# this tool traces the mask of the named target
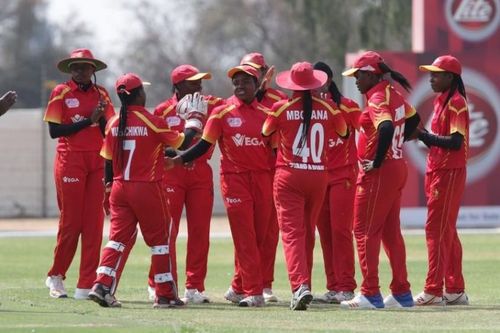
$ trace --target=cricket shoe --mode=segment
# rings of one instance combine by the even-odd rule
[[[404,308],[413,307],[414,305],[414,301],[410,290],[408,292],[401,294],[395,295],[397,294],[390,294],[383,300],[385,308]]]
[[[95,283],[88,295],[90,299],[98,304],[103,307],[121,307],[122,305],[110,292],[110,288],[103,285],[99,283]]]
[[[245,294],[240,294],[235,292],[232,288],[233,287],[229,287],[229,289],[225,292],[224,297],[227,300],[233,303],[238,304],[239,304],[239,302],[245,298]]]
[[[157,296],[154,301],[153,306],[154,309],[173,308],[181,307],[185,305],[185,303],[181,300],[177,298],[173,299],[168,298],[164,296]]]
[[[313,299],[313,303],[335,304],[339,304],[343,301],[348,301],[353,299],[355,295],[354,292],[348,291],[329,291],[324,294],[320,296]]]
[[[445,302],[441,296],[437,296],[430,294],[427,293],[423,291],[414,297],[414,304],[417,306],[441,306],[445,305]]]
[[[264,296],[260,295],[254,295],[252,296],[248,296],[241,300],[238,304],[238,306],[243,307],[262,307],[265,305],[265,301]]]
[[[302,311],[307,310],[308,305],[310,304],[313,299],[313,295],[311,293],[309,288],[307,284],[302,284],[293,294],[290,305],[290,309],[296,311]]]
[[[58,276],[48,276],[45,283],[46,285],[49,289],[49,293],[50,297],[55,298],[67,298],[67,293],[65,289],[63,281],[63,277],[60,275],[56,275]]]
[[[76,300],[88,300],[89,298],[89,292],[92,290],[90,289],[77,288],[75,289],[74,298]]]
[[[182,301],[187,304],[188,303],[199,304],[206,303],[210,303],[210,299],[202,292],[198,291],[198,289],[186,289]]]
[[[384,308],[384,302],[382,297],[380,293],[372,296],[366,296],[360,293],[351,300],[347,301],[343,301],[340,303],[340,307],[346,309],[375,309]]]
[[[278,301],[278,300],[277,296],[273,294],[273,292],[271,288],[264,288],[263,291],[263,296],[266,303],[277,303]]]
[[[468,295],[464,292],[460,292],[462,293],[444,293],[443,298],[444,302],[445,300],[446,305],[469,305]]]

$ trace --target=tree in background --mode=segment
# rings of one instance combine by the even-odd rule
[[[365,49],[381,49],[404,50],[411,47],[411,1],[365,0],[246,0],[239,1],[223,0],[190,0],[163,6],[153,5],[150,1],[142,0],[141,5],[134,8],[135,15],[144,32],[131,40],[127,49],[132,51],[122,60],[136,68],[142,74],[159,85],[148,90],[151,99],[158,102],[168,96],[168,74],[172,68],[181,63],[191,63],[203,70],[214,72],[214,78],[204,85],[209,92],[222,96],[231,95],[230,85],[225,75],[227,69],[237,64],[242,56],[251,51],[262,52],[269,63],[276,65],[278,70],[285,69],[298,60],[318,61],[322,60],[332,65],[339,79],[341,70],[345,68],[344,59],[345,53]]]
[[[78,47],[90,47],[108,61],[109,69],[101,78],[101,84],[110,85],[116,76],[125,72],[134,71],[155,84],[148,88],[148,100],[154,106],[170,95],[169,72],[180,63],[192,63],[204,71],[211,71],[215,76],[203,86],[210,93],[225,97],[231,94],[231,87],[225,73],[227,69],[237,64],[243,55],[252,51],[262,52],[269,63],[276,65],[278,70],[284,70],[296,61],[303,60],[314,62],[320,60],[327,62],[334,68],[336,79],[340,80],[340,73],[344,66],[344,53],[365,49],[375,49],[408,50],[411,44],[411,1],[371,0],[188,0],[179,1],[138,0],[130,6],[117,7],[132,18],[122,28],[116,27],[117,40],[123,41],[123,45],[93,45],[92,37],[100,33],[81,23],[81,12],[70,15],[67,22],[57,25],[46,20],[47,0],[4,1],[0,17],[0,91],[17,90],[19,97],[16,107],[40,107],[49,93],[51,80],[60,81],[64,79],[55,67],[57,61],[68,55],[71,49]]]
[[[2,61],[0,65],[0,91],[15,90],[18,94],[18,100],[16,104],[18,108],[40,107],[50,92],[50,81],[55,80],[61,81],[61,76],[56,67],[56,62],[70,53],[67,47],[77,42],[86,36],[85,30],[76,26],[77,22],[70,22],[62,28],[53,26],[46,20],[45,15],[47,4],[46,0],[20,0],[16,1],[3,1],[0,17],[0,52]]]

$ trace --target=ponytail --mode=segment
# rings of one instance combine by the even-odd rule
[[[454,76],[453,77],[448,94],[444,103],[443,104],[443,108],[447,107],[448,102],[457,90],[465,99],[467,99],[466,94],[465,87],[462,79],[460,75],[454,73],[450,73]]]
[[[125,138],[125,133],[127,122],[127,107],[132,104],[131,102],[135,100],[142,86],[140,87],[133,89],[128,93],[124,90],[118,92],[118,96],[120,100],[121,104],[119,114],[119,120],[117,138],[116,145],[115,149],[117,153],[117,158],[118,168],[123,171],[123,142]],[[118,87],[119,90],[122,87]]]
[[[378,65],[380,69],[383,73],[390,73],[391,78],[399,83],[407,92],[411,91],[412,87],[408,80],[400,73],[391,69],[388,65],[382,62],[381,61]]]
[[[337,107],[340,107],[341,103],[341,99],[343,96],[337,86],[333,80],[332,80],[328,88],[328,90],[330,93],[332,97],[332,100],[336,103]]]

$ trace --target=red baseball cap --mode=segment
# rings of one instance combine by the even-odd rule
[[[133,73],[126,73],[118,78],[115,85],[116,91],[118,93],[126,92],[125,93],[130,95],[130,91],[141,86],[146,85],[150,85],[150,83],[148,82],[142,81],[142,80],[137,74]]]
[[[435,59],[431,65],[423,65],[419,66],[420,71],[439,72],[450,72],[461,76],[462,67],[458,59],[450,55],[444,55]]]
[[[108,67],[104,62],[100,61],[102,60],[95,59],[92,53],[89,49],[83,48],[73,50],[70,54],[70,57],[62,60],[57,64],[57,68],[64,73],[71,73],[70,66],[76,63],[89,63],[95,67],[95,71],[99,71]]]
[[[353,76],[358,70],[364,71],[368,71],[372,72],[376,74],[381,74],[383,73],[378,65],[380,63],[384,62],[383,58],[376,52],[372,51],[367,51],[362,54],[356,60],[351,68],[347,70],[342,73],[343,76]]]
[[[263,67],[267,67],[265,62],[264,57],[261,53],[254,52],[252,53],[247,54],[240,60],[240,65],[249,65],[257,69],[259,69]]]
[[[258,79],[259,79],[259,73],[255,67],[248,65],[238,65],[240,66],[236,66],[228,70],[227,75],[230,79],[231,78],[237,73],[240,72],[244,72],[249,75],[253,76]]]
[[[328,79],[328,75],[324,72],[320,70],[315,70],[310,62],[299,62],[292,65],[291,70],[280,72],[276,77],[276,81],[277,85],[283,88],[291,90],[299,91],[315,89],[320,87],[324,85]]]
[[[211,73],[205,72],[201,72],[195,67],[191,65],[187,64],[183,64],[173,69],[171,73],[171,78],[172,84],[176,84],[182,81],[186,80],[191,81],[203,79],[211,79]]]

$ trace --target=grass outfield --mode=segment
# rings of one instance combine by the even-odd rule
[[[206,288],[213,303],[205,305],[190,305],[182,309],[153,310],[147,300],[146,277],[149,265],[149,250],[139,239],[127,265],[117,295],[124,305],[121,309],[102,308],[90,301],[76,301],[72,299],[51,299],[44,285],[45,275],[50,265],[55,238],[51,237],[29,238],[0,238],[0,332],[121,332],[281,332],[285,331],[302,332],[357,331],[362,332],[413,332],[500,331],[500,258],[499,254],[500,234],[468,234],[461,236],[464,249],[464,270],[471,306],[414,308],[405,310],[370,310],[352,311],[340,309],[336,306],[312,305],[306,312],[293,312],[288,309],[290,296],[282,250],[278,250],[274,290],[280,299],[279,304],[262,308],[239,308],[226,302],[222,296],[229,285],[233,267],[232,243],[230,239],[212,239]],[[414,294],[421,291],[426,271],[426,253],[423,236],[406,236],[409,275]],[[313,292],[323,293],[325,283],[319,244],[316,245]],[[382,255],[381,268],[381,282],[383,295],[387,294],[390,273],[386,257]],[[180,282],[184,282],[185,239],[178,243]],[[67,275],[66,286],[70,297],[74,291],[77,265],[75,261]]]

